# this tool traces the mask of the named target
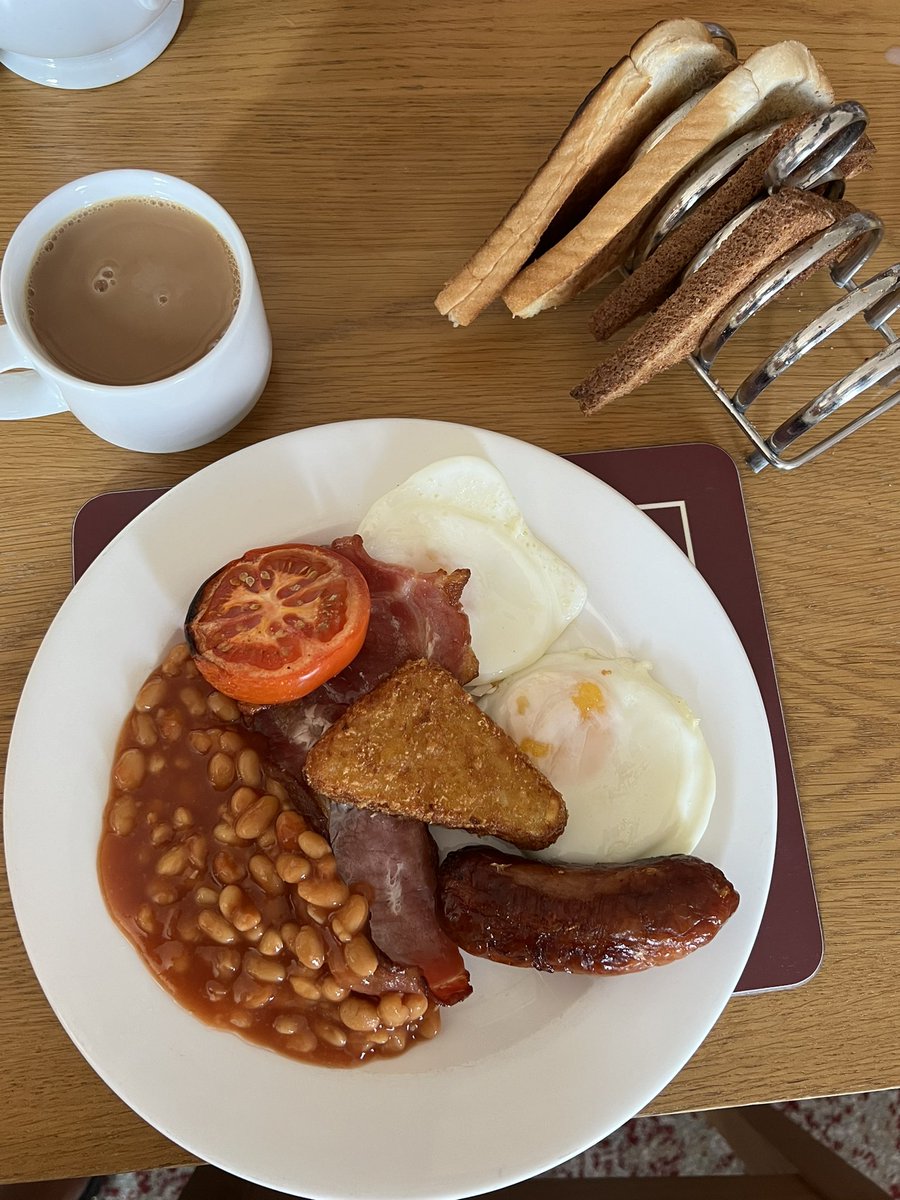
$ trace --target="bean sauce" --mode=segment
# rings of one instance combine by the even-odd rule
[[[99,877],[109,911],[159,981],[178,1002],[205,1021],[287,1055],[328,1066],[353,1066],[375,1055],[396,1055],[416,1040],[433,1037],[439,1028],[439,1011],[421,992],[362,995],[379,966],[379,957],[368,937],[368,899],[341,880],[328,841],[310,827],[291,803],[292,782],[268,762],[265,738],[243,727],[236,703],[210,687],[199,675],[184,644],[178,644],[142,686],[118,738],[99,851]]]

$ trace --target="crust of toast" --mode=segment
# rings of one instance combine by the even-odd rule
[[[665,191],[720,142],[768,121],[820,111],[833,102],[833,89],[810,51],[798,42],[784,42],[759,50],[715,85],[682,120],[618,179],[584,219],[567,236],[524,269],[504,291],[503,298],[513,315],[526,318],[565,302],[621,264]]]
[[[405,664],[371,692],[354,703],[311,749],[304,768],[308,786],[331,800],[503,839],[523,849],[544,849],[560,836],[568,817],[562,797],[504,731],[485,715],[449,672],[425,659]]]
[[[438,295],[435,306],[456,325],[467,325],[500,294],[535,250],[547,227],[577,190],[599,196],[619,172],[640,142],[664,117],[692,93],[718,80],[736,65],[732,56],[715,43],[703,23],[688,19],[663,20],[638,39],[629,54],[613,67],[583,102],[544,164],[486,241]]]
[[[699,348],[700,341],[716,317],[767,267],[810,236],[831,226],[847,207],[835,205],[814,194],[787,188],[764,200],[709,259],[672,294],[617,351],[571,392],[587,415],[595,412],[611,401],[629,393],[660,372],[671,367]]]

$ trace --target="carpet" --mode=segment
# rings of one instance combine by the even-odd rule
[[[684,1114],[667,1117],[634,1118],[603,1141],[546,1174],[559,1178],[674,1176],[742,1174],[742,1168],[722,1137],[697,1114]],[[895,1200],[900,1200],[900,1090],[788,1102],[776,1106],[884,1189]],[[191,1168],[168,1168],[109,1177],[100,1188],[97,1200],[177,1200],[191,1173]]]

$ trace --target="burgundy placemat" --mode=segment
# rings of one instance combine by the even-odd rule
[[[823,939],[797,793],[739,477],[734,463],[723,450],[708,444],[689,444],[566,456],[607,483],[643,509],[680,546],[703,575],[727,612],[744,646],[759,684],[772,734],[778,785],[778,833],[771,890],[758,937],[736,991],[750,992],[791,987],[809,980],[822,961]],[[84,504],[73,526],[73,574],[76,581],[109,541],[167,488],[152,488],[102,494]]]

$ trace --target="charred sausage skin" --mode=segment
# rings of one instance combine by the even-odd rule
[[[588,974],[624,974],[675,961],[709,942],[738,907],[739,895],[718,868],[695,857],[682,855],[646,859],[626,864],[590,866],[544,863],[478,845],[455,851],[446,858],[439,872],[439,908],[446,930],[462,949],[472,954],[514,966]]]

